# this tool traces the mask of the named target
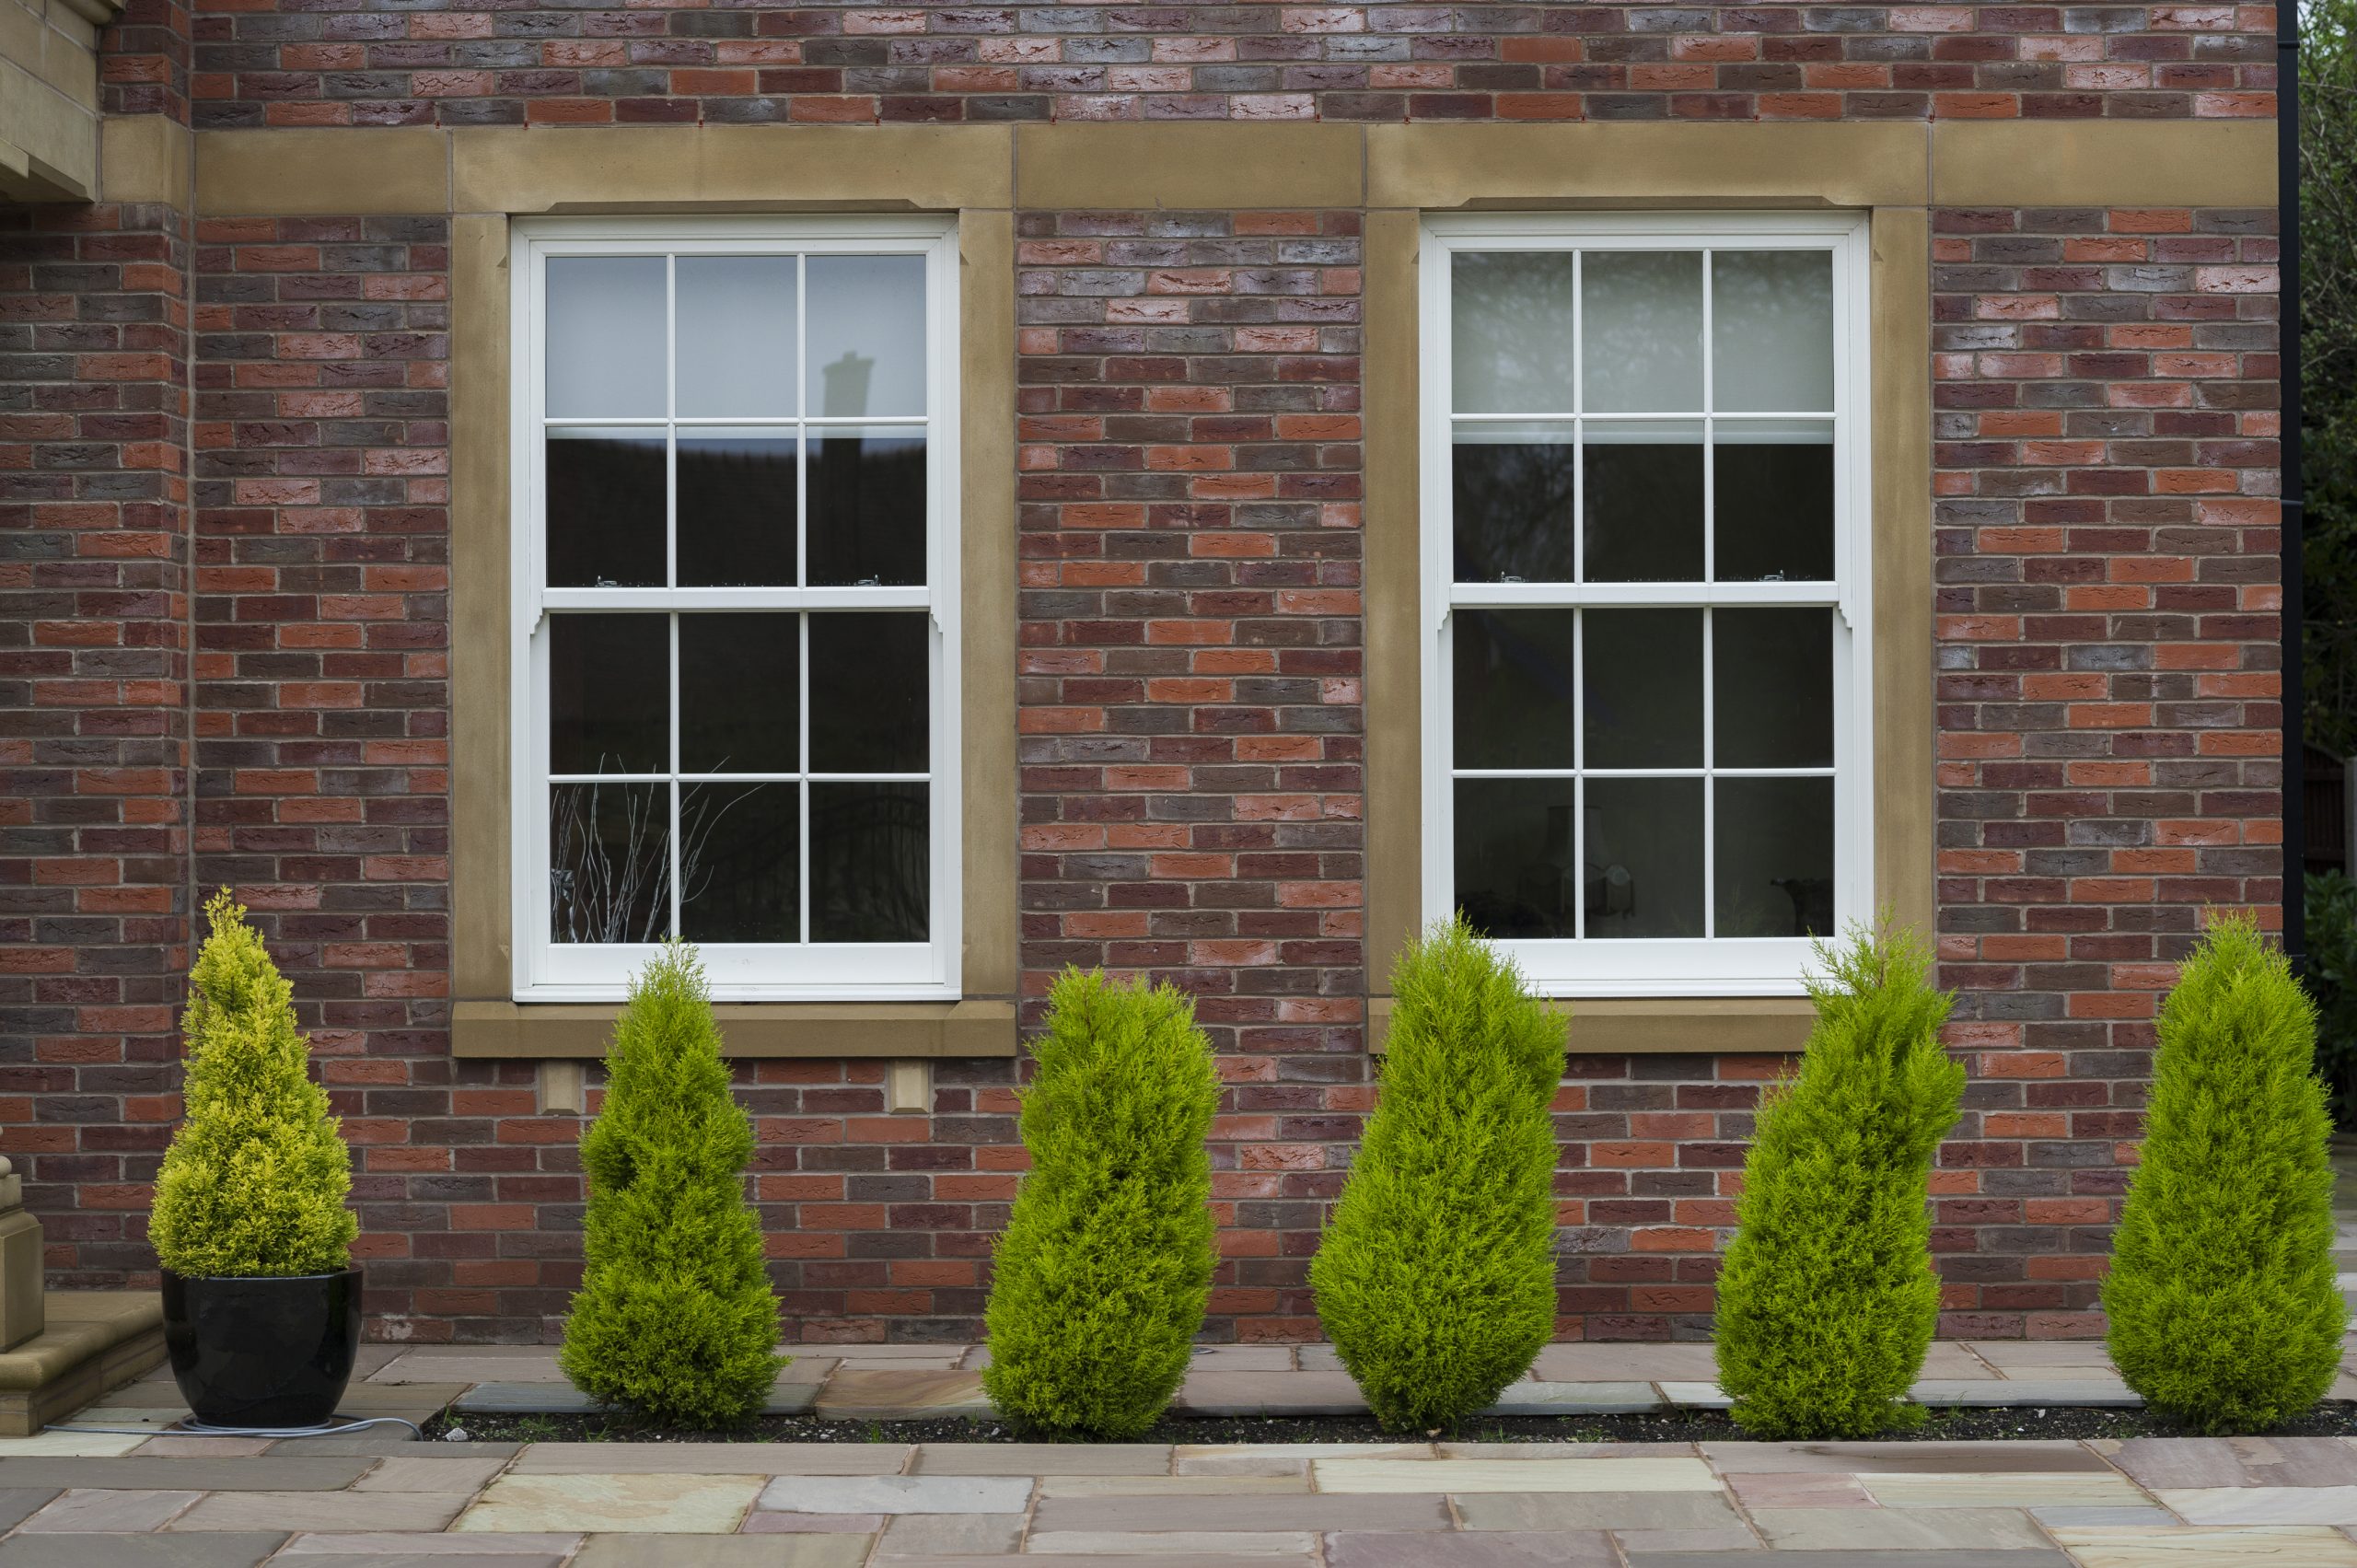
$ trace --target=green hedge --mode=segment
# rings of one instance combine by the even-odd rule
[[[737,1426],[758,1412],[784,1360],[776,1354],[779,1310],[767,1276],[761,1229],[744,1194],[744,1174],[754,1148],[749,1121],[733,1097],[702,970],[691,947],[668,942],[633,981],[607,1057],[604,1104],[580,1145],[590,1192],[585,1221],[585,1277],[565,1326],[560,1365],[575,1386],[600,1401],[626,1405],[655,1423],[701,1429]]]
[[[1121,1439],[1145,1431],[1158,1419],[1183,1380],[1206,1305],[1214,1260],[1206,1136],[1219,1099],[1210,1043],[1194,1025],[1191,1001],[1173,987],[1110,984],[1101,973],[1067,970],[1053,987],[1046,1033],[1031,1046],[1037,1074],[1023,1096],[1020,1132],[1032,1160],[998,1246],[986,1319],[992,1360],[982,1376],[984,1390],[1011,1424],[1041,1434]]]
[[[1450,1427],[1492,1404],[1550,1339],[1556,1314],[1553,1180],[1558,1154],[1550,1109],[1564,1069],[1564,1021],[1523,991],[1518,974],[1458,917],[1409,947],[1393,972],[1394,1006],[1376,1102],[1333,1218],[1310,1270],[1319,1318],[1380,1423],[1397,1431]]]
[[[2221,920],[2186,961],[2163,1008],[2141,1161],[2131,1179],[2101,1298],[2110,1320],[2108,1347],[2125,1379],[2155,1409],[2213,1434],[2259,1431],[2305,1411],[2326,1394],[2338,1369],[2346,1310],[2336,1281],[2326,1091],[2313,1074],[2315,1012],[2282,957],[2247,918]]]
[[[1922,1411],[1905,1400],[1936,1330],[1940,1285],[1929,1261],[1928,1175],[1934,1153],[1957,1116],[1966,1074],[1937,1040],[1952,1000],[1928,984],[1929,956],[1908,935],[1855,931],[1843,948],[1817,947],[1823,972],[1809,982],[1817,1015],[1797,1077],[1763,1094],[1737,1208],[1737,1229],[1718,1277],[1715,1330],[1720,1384],[1734,1400],[1733,1417],[1754,1435],[1770,1440],[1861,1439],[1921,1421]]]

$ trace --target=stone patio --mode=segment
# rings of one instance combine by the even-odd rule
[[[264,1562],[303,1568],[988,1568],[1028,1557],[1075,1568],[2092,1568],[2254,1563],[2277,1568],[2357,1568],[2357,1442],[2337,1438],[1871,1445],[1506,1445],[1417,1443],[1300,1446],[479,1443],[422,1445],[382,1436],[264,1442],[56,1434],[0,1444],[0,1568],[153,1564],[248,1568]]]

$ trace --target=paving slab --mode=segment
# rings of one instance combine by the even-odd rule
[[[16,1527],[24,1533],[98,1533],[154,1531],[203,1495],[194,1492],[146,1491],[67,1490]]]
[[[1359,1458],[1414,1458],[1434,1457],[1438,1451],[1433,1443],[1388,1443],[1328,1444],[1300,1443],[1204,1445],[1178,1445],[1173,1448],[1174,1469],[1185,1474],[1187,1466],[1199,1461],[1243,1458],[1257,1460]]]
[[[571,1532],[454,1537],[389,1532],[334,1532],[297,1534],[281,1550],[281,1557],[320,1556],[380,1556],[398,1551],[414,1555],[520,1556],[545,1555],[562,1558],[580,1546],[581,1536]]]
[[[373,1530],[432,1532],[445,1529],[474,1495],[472,1489],[456,1493],[431,1493],[402,1492],[358,1493],[223,1493],[206,1496],[175,1518],[168,1527],[174,1531],[231,1531],[272,1529],[290,1531]]]
[[[908,1463],[912,1448],[898,1444],[717,1443],[551,1443],[529,1444],[513,1462],[509,1473],[563,1475],[586,1473],[772,1475],[887,1475],[899,1473]]]
[[[2140,1506],[2148,1502],[2143,1493],[2123,1476],[2088,1472],[1985,1474],[1862,1471],[1857,1479],[1879,1504],[1887,1508],[2026,1507],[2041,1504],[2092,1506]]]
[[[1043,1499],[1033,1511],[1033,1533],[1059,1531],[1179,1532],[1201,1530],[1211,1518],[1223,1529],[1240,1532],[1358,1530],[1435,1530],[1448,1527],[1448,1515],[1441,1496],[1316,1495],[1248,1495],[1222,1497],[1214,1506],[1199,1498],[1074,1497]]]
[[[1735,1441],[1701,1444],[1701,1454],[1724,1474],[1805,1471],[1908,1473],[2042,1474],[2059,1471],[2107,1472],[2112,1469],[2104,1458],[2080,1443],[2065,1441],[2010,1441],[1874,1443],[1769,1443]]]
[[[1771,1548],[1783,1551],[1847,1551],[1864,1550],[1910,1551],[1949,1549],[2018,1550],[2045,1547],[2047,1539],[2022,1510],[1997,1508],[1945,1508],[1937,1510],[1750,1509],[1749,1521]]]
[[[1632,1551],[1628,1554],[1629,1568],[2074,1568],[2070,1559],[2061,1552],[2049,1550],[1980,1550],[1794,1551],[1771,1550],[1720,1551]],[[2291,1562],[2278,1562],[2274,1568],[2294,1568]]]
[[[2094,1340],[2077,1341],[1952,1341],[1960,1349],[1997,1367],[2076,1365],[2108,1367],[2112,1366],[2104,1342]]]
[[[557,1348],[503,1347],[488,1354],[462,1354],[442,1350],[406,1352],[370,1375],[365,1381],[380,1384],[565,1381],[557,1363]]]
[[[760,1477],[720,1474],[575,1473],[510,1475],[499,1477],[450,1527],[458,1531],[579,1531],[614,1533],[734,1533],[763,1484]]]
[[[1280,1375],[1214,1370],[1190,1372],[1173,1402],[1176,1408],[1204,1415],[1363,1415],[1368,1408],[1354,1381],[1343,1371],[1306,1371]]]
[[[1689,1491],[1717,1492],[1719,1483],[1708,1466],[1697,1458],[1550,1458],[1524,1462],[1467,1459],[1405,1460],[1348,1458],[1313,1461],[1312,1475],[1318,1490],[1324,1493],[1439,1493],[1457,1494],[1489,1493],[1629,1493]]]
[[[761,1493],[759,1504],[762,1509],[810,1513],[939,1514],[1022,1514],[1028,1505],[1034,1481],[1028,1477],[936,1475],[931,1476],[819,1476],[783,1475],[770,1481]]]
[[[1244,1532],[1211,1530],[1148,1533],[1105,1530],[1034,1533],[1028,1539],[1026,1555],[1052,1557],[1067,1561],[1078,1557],[1132,1562],[1159,1562],[1172,1555],[1271,1561],[1307,1561],[1318,1543],[1314,1534],[1298,1531]]]
[[[823,1515],[757,1510],[748,1515],[739,1533],[877,1535],[889,1521],[882,1515]]]
[[[1910,1397],[1921,1405],[1945,1408],[2023,1408],[2038,1407],[2142,1408],[2143,1400],[2117,1379],[2042,1377],[1980,1382],[1920,1380],[1910,1390]]]
[[[330,1436],[281,1440],[273,1445],[271,1452],[281,1455],[392,1457],[405,1455],[444,1458],[511,1458],[527,1446],[522,1442],[450,1441],[437,1440],[421,1449],[420,1440],[400,1428],[346,1436]]]
[[[1325,1539],[1325,1560],[1329,1568],[1618,1568],[1620,1562],[1609,1537],[1602,1532],[1528,1534],[1495,1532],[1402,1536],[1366,1532],[1329,1533]]]
[[[2357,1568],[2357,1541],[2328,1527],[2287,1525],[2216,1527],[2063,1527],[2049,1532],[2083,1568],[2234,1568],[2246,1563],[2260,1568]]]
[[[2148,1488],[2199,1488],[2257,1485],[2300,1486],[2357,1485],[2357,1448],[2337,1438],[2138,1438],[2117,1443],[2108,1457],[2113,1464]]]
[[[1597,1414],[1651,1411],[1662,1407],[1664,1400],[1653,1384],[1641,1382],[1542,1382],[1525,1379],[1512,1385],[1482,1414],[1504,1416]]]
[[[806,1345],[788,1344],[780,1348],[786,1353],[827,1355],[873,1364],[901,1364],[928,1362],[944,1358],[953,1363],[976,1347],[969,1342],[946,1342],[936,1343],[813,1343]]]
[[[147,1435],[91,1433],[52,1429],[28,1437],[0,1438],[0,1458],[58,1457],[62,1458],[110,1457],[129,1453],[152,1439]],[[75,1425],[109,1424],[94,1421],[76,1420]]]
[[[151,1534],[14,1536],[0,1544],[0,1568],[254,1568],[275,1551],[285,1537],[276,1532],[208,1535],[157,1535]]]
[[[2357,1487],[2346,1486],[2291,1488],[2262,1486],[2245,1486],[2221,1489],[2160,1489],[2154,1493],[2162,1504],[2190,1525],[2357,1525]]]
[[[0,1489],[89,1487],[108,1490],[219,1492],[226,1491],[340,1491],[350,1486],[375,1463],[360,1457],[282,1456],[275,1453],[259,1458],[151,1458],[134,1455],[108,1459],[102,1465],[85,1460],[42,1458],[0,1458]]]
[[[1190,1371],[1287,1372],[1295,1369],[1295,1347],[1282,1344],[1237,1345],[1196,1346],[1191,1354]]]
[[[140,1440],[133,1452],[150,1458],[218,1458],[254,1457],[271,1451],[279,1440],[274,1439],[212,1436],[182,1436],[167,1434]]]
[[[866,1560],[871,1539],[865,1536],[731,1537],[667,1535],[658,1539],[594,1535],[573,1561],[573,1568],[859,1568]]]
[[[1039,1497],[1191,1495],[1212,1497],[1272,1493],[1306,1493],[1312,1490],[1306,1461],[1291,1472],[1267,1475],[1090,1476],[1041,1476],[1038,1482]]]
[[[2165,1526],[2177,1522],[2165,1509],[2147,1504],[2141,1506],[2032,1506],[2027,1511],[2040,1525],[2049,1527],[2121,1526]]]
[[[906,1514],[891,1517],[876,1545],[877,1561],[962,1554],[980,1555],[1016,1552],[1023,1538],[1024,1523],[1021,1514],[979,1513],[975,1514]]]
[[[553,1554],[493,1552],[482,1550],[480,1543],[494,1538],[473,1536],[464,1539],[475,1549],[452,1551],[417,1550],[421,1544],[437,1542],[445,1538],[421,1534],[403,1538],[409,1544],[405,1549],[369,1555],[364,1559],[346,1558],[343,1561],[356,1564],[365,1562],[366,1568],[563,1568],[564,1559]],[[338,1562],[333,1558],[309,1558],[315,1568],[324,1568]],[[283,1553],[270,1561],[275,1565],[290,1561]],[[203,1539],[197,1536],[175,1536],[174,1539]]]
[[[1877,1505],[1856,1476],[1829,1471],[1797,1471],[1794,1472],[1731,1473],[1723,1478],[1736,1499],[1747,1508],[1773,1507],[1870,1507]]]
[[[451,1458],[402,1455],[385,1458],[354,1484],[354,1491],[360,1493],[382,1492],[438,1493],[471,1493],[481,1489],[504,1469],[507,1461],[497,1458]]]
[[[1190,1552],[1142,1555],[1132,1554],[1109,1555],[1091,1552],[1051,1556],[1056,1568],[1318,1568],[1313,1556],[1204,1556]],[[1013,1568],[1024,1559],[1000,1555],[969,1556],[929,1558],[922,1568]]]
[[[1609,1532],[1624,1552],[1713,1552],[1747,1551],[1760,1547],[1759,1538],[1747,1527],[1737,1527],[1716,1528],[1655,1529],[1625,1529]]]
[[[1665,1381],[1656,1383],[1666,1402],[1673,1406],[1689,1410],[1722,1411],[1731,1408],[1733,1400],[1714,1381]]]
[[[1715,1492],[1533,1494],[1529,1493],[1469,1494],[1457,1499],[1456,1511],[1466,1530],[1545,1533],[1561,1531],[1686,1529],[1740,1530],[1743,1521],[1724,1495]]]
[[[987,1418],[996,1413],[981,1389],[979,1373],[951,1370],[923,1370],[901,1368],[862,1368],[848,1360],[817,1394],[816,1413],[828,1419],[888,1419],[956,1417]]]
[[[1550,1344],[1539,1351],[1530,1375],[1547,1381],[1585,1381],[1708,1382],[1716,1379],[1715,1350],[1708,1343],[1645,1344],[1608,1342]]]
[[[927,1444],[919,1446],[909,1469],[911,1474],[1062,1476],[1091,1475],[1169,1475],[1173,1450],[1168,1445],[1120,1444]]]
[[[0,1532],[4,1532],[47,1504],[61,1493],[56,1490],[43,1488],[0,1491]]]

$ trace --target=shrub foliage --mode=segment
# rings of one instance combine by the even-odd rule
[[[745,1200],[743,1178],[754,1146],[749,1118],[734,1099],[702,971],[692,947],[668,942],[633,980],[607,1057],[605,1101],[580,1145],[589,1190],[585,1224],[585,1276],[566,1323],[560,1365],[575,1386],[600,1401],[624,1404],[656,1423],[703,1429],[737,1425],[757,1412],[784,1360],[774,1353],[779,1324],[757,1219]]]
[[[1023,1097],[1019,1132],[1032,1158],[999,1243],[986,1318],[993,1360],[982,1375],[985,1390],[1007,1421],[1031,1432],[1120,1439],[1152,1427],[1181,1383],[1204,1312],[1213,1264],[1209,1161],[1204,1144],[1217,1103],[1218,1085],[1209,1043],[1194,1024],[1191,1001],[1173,987],[1110,984],[1101,972],[1067,970],[1053,987],[1046,1033],[1031,1046],[1037,1074]]]
[[[2327,1392],[2336,1372],[2346,1313],[2335,1279],[2326,1092],[2312,1074],[2316,1012],[2278,952],[2246,917],[2220,921],[2185,962],[2163,1009],[2141,1162],[2131,1179],[2101,1298],[2110,1319],[2109,1349],[2126,1381],[2154,1408],[2210,1434],[2258,1431],[2306,1411]]]
[[[1550,1108],[1564,1069],[1564,1021],[1523,991],[1517,971],[1475,935],[1460,914],[1403,950],[1393,973],[1395,1003],[1376,1105],[1310,1272],[1321,1323],[1380,1423],[1394,1431],[1449,1427],[1492,1403],[1551,1337],[1556,1313],[1553,1176],[1558,1156]]]
[[[1733,1417],[1756,1436],[1771,1440],[1860,1439],[1921,1421],[1922,1411],[1905,1400],[1936,1329],[1940,1287],[1929,1258],[1928,1174],[1938,1145],[1957,1117],[1966,1073],[1937,1040],[1952,1000],[1928,983],[1929,957],[1909,935],[1855,930],[1842,947],[1817,947],[1821,973],[1809,981],[1817,1018],[1796,1077],[1764,1093],[1737,1208],[1737,1230],[1718,1276],[1715,1334],[1720,1383],[1734,1399]]]
[[[162,1162],[148,1233],[162,1266],[183,1277],[289,1276],[338,1272],[347,1269],[358,1222],[345,1204],[350,1184],[349,1156],[324,1090],[307,1076],[308,1041],[296,1028],[290,988],[226,887],[204,908],[210,930],[193,967],[182,1026],[188,1048],[183,1119]]]

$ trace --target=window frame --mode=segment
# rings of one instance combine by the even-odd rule
[[[559,945],[551,941],[548,886],[547,636],[551,610],[672,612],[891,609],[927,612],[929,645],[929,937],[923,943],[699,944],[715,1001],[947,1001],[960,997],[962,865],[960,400],[958,223],[953,215],[830,215],[724,216],[614,216],[517,219],[510,231],[510,764],[512,1000],[522,1002],[610,1002],[625,995],[629,974],[656,950],[648,944]],[[545,263],[553,255],[811,254],[919,254],[926,263],[926,580],[922,586],[743,588],[549,588],[545,584],[544,442]],[[606,421],[678,427],[670,396],[661,419]],[[706,422],[739,429],[761,421],[722,419]],[[807,408],[785,428],[805,429]]]
[[[1456,909],[1451,662],[1452,610],[1461,608],[1725,607],[1778,603],[1823,605],[1834,611],[1834,918],[1837,928],[1872,913],[1875,873],[1872,580],[1873,495],[1869,215],[1863,213],[1526,213],[1424,215],[1419,236],[1419,642],[1422,768],[1422,920],[1446,920]],[[1805,597],[1790,591],[1812,585],[1710,583],[1692,584],[1457,585],[1453,568],[1452,255],[1458,250],[1822,249],[1832,256],[1836,578],[1829,591]],[[1497,943],[1538,993],[1562,997],[1717,997],[1802,995],[1812,947],[1807,937],[1505,938]],[[1711,791],[1705,790],[1703,876],[1705,909],[1713,898]],[[1707,287],[1701,330],[1706,366],[1710,350]]]

